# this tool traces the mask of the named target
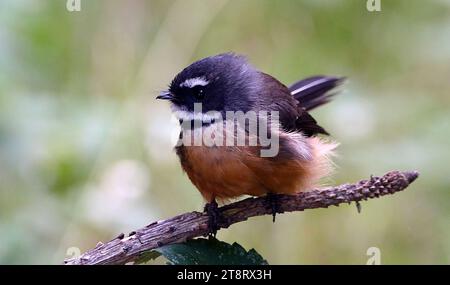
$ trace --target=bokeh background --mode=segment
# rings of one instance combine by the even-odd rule
[[[358,214],[354,205],[280,215],[274,225],[269,217],[255,218],[219,232],[218,238],[230,242],[239,242],[247,249],[254,248],[272,264],[366,264],[368,247],[379,247],[383,264],[447,264],[450,260],[450,32],[450,0],[381,0],[382,12],[368,12],[365,0],[303,1],[239,0],[200,0],[157,1],[81,0],[81,12],[67,12],[65,0],[0,0],[0,264],[60,264],[64,258],[93,247],[99,241],[108,241],[117,235],[183,212],[203,209],[203,200],[182,172],[172,146],[175,127],[167,103],[154,100],[159,91],[165,89],[175,73],[196,59],[227,51],[245,54],[254,65],[288,84],[300,78],[317,74],[349,76],[345,91],[330,104],[312,113],[340,144],[337,171],[330,184],[350,182],[395,169],[420,171],[421,177],[406,191],[393,196],[362,203],[362,213]]]

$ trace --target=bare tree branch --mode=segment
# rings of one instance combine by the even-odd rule
[[[100,243],[94,248],[76,258],[64,260],[65,265],[123,264],[138,259],[143,253],[167,244],[180,243],[190,239],[208,234],[208,217],[205,212],[189,212],[169,219],[152,223],[131,233],[126,238],[123,233],[116,238],[104,244]],[[418,172],[414,171],[408,172],[392,171],[381,177],[375,177],[352,184],[345,184],[338,186],[298,193],[294,195],[278,195],[280,213],[306,210],[304,209],[325,208],[333,205],[337,206],[342,203],[356,202],[358,207],[360,201],[395,193],[403,190],[418,177]],[[244,221],[252,217],[272,214],[272,208],[267,199],[263,197],[249,198],[218,208],[224,218],[219,224],[219,228],[227,228],[233,224]]]

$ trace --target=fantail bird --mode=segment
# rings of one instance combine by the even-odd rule
[[[337,145],[316,136],[328,134],[307,111],[313,109],[328,102],[333,94],[332,90],[343,82],[343,78],[323,76],[316,76],[301,80],[287,87],[271,76],[257,70],[247,62],[246,58],[232,53],[226,53],[205,58],[195,62],[181,71],[172,81],[168,90],[161,93],[156,99],[170,100],[173,111],[183,125],[180,138],[202,131],[209,133],[208,137],[231,136],[235,139],[237,131],[229,131],[229,127],[221,128],[227,121],[227,112],[241,111],[241,113],[266,111],[278,113],[278,123],[273,123],[271,114],[265,117],[272,135],[276,136],[279,146],[276,155],[269,157],[264,157],[259,153],[263,147],[259,142],[255,145],[192,145],[180,144],[176,146],[176,152],[180,159],[182,167],[209,205],[217,205],[214,201],[234,198],[244,195],[261,196],[267,194],[291,194],[313,188],[321,178],[328,175],[331,168],[330,156]],[[243,128],[247,140],[260,134],[252,134],[246,124]],[[194,109],[201,103],[201,111]]]

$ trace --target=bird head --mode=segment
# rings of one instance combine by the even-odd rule
[[[256,94],[258,86],[259,74],[247,61],[245,57],[230,53],[226,53],[205,58],[193,63],[181,71],[172,81],[167,91],[163,91],[156,99],[170,100],[172,109],[178,115],[182,114],[180,119],[188,119],[197,118],[208,112],[216,112],[225,117],[226,111],[241,111],[246,112],[251,110],[253,103],[252,94]],[[200,111],[196,106],[202,106]]]

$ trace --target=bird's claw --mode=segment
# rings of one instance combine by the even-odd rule
[[[207,213],[209,218],[208,223],[208,235],[215,237],[219,228],[218,224],[219,222],[220,215],[220,211],[218,210],[218,206],[217,202],[214,200],[211,202],[206,204],[203,211]]]
[[[276,214],[281,212],[279,204],[279,198],[276,194],[268,193],[266,197],[268,203],[272,212],[273,222],[275,222],[276,218]]]

